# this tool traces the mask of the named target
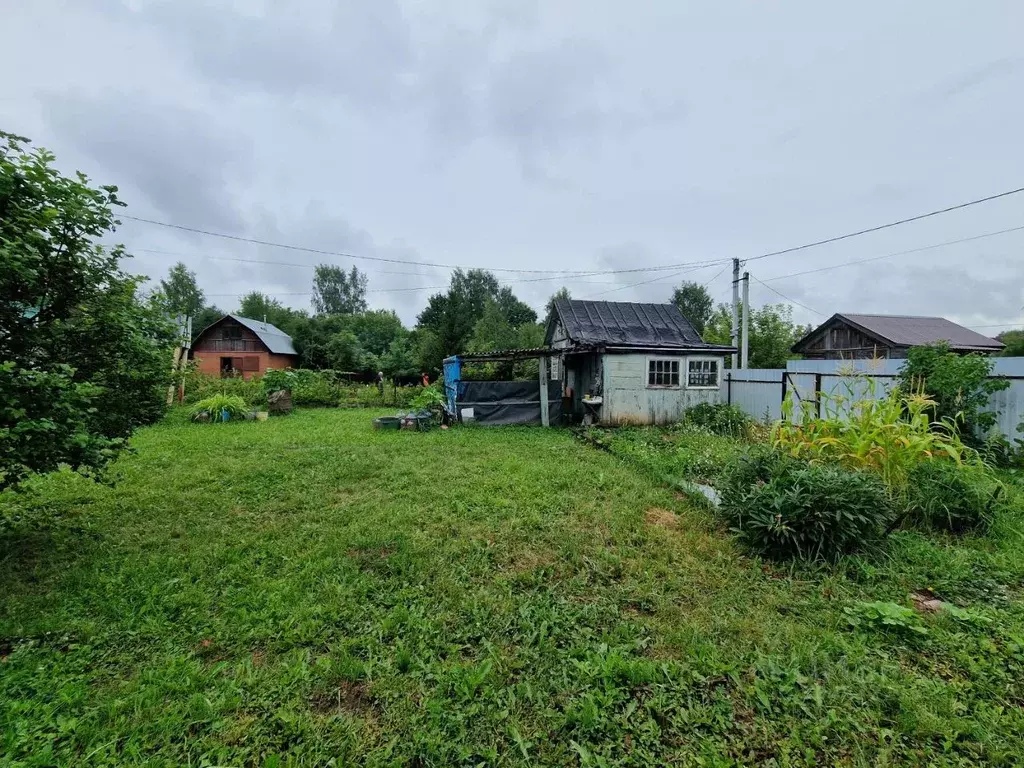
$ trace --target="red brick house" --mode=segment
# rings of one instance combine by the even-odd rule
[[[225,316],[202,331],[193,343],[189,356],[197,362],[199,372],[211,375],[228,376],[241,376],[247,379],[265,372],[266,368],[282,369],[295,367],[298,358],[291,337],[270,323],[229,314]]]

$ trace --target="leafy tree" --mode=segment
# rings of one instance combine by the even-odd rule
[[[517,346],[517,330],[509,321],[496,301],[489,300],[482,316],[475,326],[472,334],[466,346],[466,351],[475,352],[487,352],[511,349]]]
[[[267,322],[292,335],[297,321],[306,316],[304,312],[284,306],[280,301],[258,291],[254,291],[243,296],[237,314],[243,317],[259,320],[266,318]]]
[[[345,330],[344,317],[337,315],[318,315],[311,317],[305,317],[297,320],[291,333],[299,359],[299,367],[317,369],[333,367],[328,349],[328,345],[332,336]]]
[[[346,273],[341,267],[323,264],[315,267],[312,301],[315,313],[319,315],[350,315],[367,310],[366,293],[369,278],[354,266]]]
[[[751,308],[749,323],[749,368],[784,368],[788,360],[792,358],[791,347],[803,334],[804,328],[792,321],[792,306],[780,303]],[[707,342],[727,345],[731,343],[731,306],[721,302],[712,314],[702,336]]]
[[[518,299],[510,288],[506,286],[500,289],[494,298],[495,303],[502,314],[512,327],[518,328],[526,324],[537,322],[537,314],[530,306]]]
[[[443,358],[467,349],[478,323],[493,304],[493,317],[501,316],[513,330],[536,321],[536,312],[517,298],[509,287],[501,287],[493,274],[484,270],[454,271],[448,293],[433,295],[418,319],[418,328],[430,331],[430,335],[422,337],[419,348],[421,363],[426,370],[439,370]]]
[[[159,287],[157,291],[157,300],[172,318],[179,316],[194,317],[203,309],[205,301],[204,293],[198,286],[195,272],[188,269],[184,263],[179,262],[170,268],[167,278],[159,281]]]
[[[379,357],[385,354],[393,343],[397,341],[403,341],[410,333],[402,324],[400,319],[393,310],[373,310],[352,316],[348,325],[357,337],[362,350],[367,354]]]
[[[63,463],[85,473],[101,470],[122,446],[134,428],[160,417],[169,376],[170,344],[174,330],[159,307],[143,304],[136,295],[141,279],[120,271],[121,247],[105,248],[97,242],[113,231],[117,223],[112,208],[120,203],[114,186],[92,187],[83,173],[71,178],[60,175],[52,166],[55,156],[43,149],[28,151],[26,139],[0,132],[0,484],[0,489],[17,485],[30,474],[51,471]]]
[[[997,422],[997,414],[982,410],[987,407],[991,395],[1009,387],[1009,380],[991,377],[994,361],[989,357],[978,354],[960,355],[950,351],[947,343],[910,348],[906,361],[900,369],[898,383],[903,391],[910,392],[920,388],[936,402],[931,417],[933,421],[947,419],[959,423],[963,441],[976,444]]]
[[[554,315],[555,309],[555,302],[558,300],[570,300],[571,296],[570,292],[567,288],[563,286],[553,293],[546,303],[545,310],[545,316],[544,325],[546,326]]]
[[[212,305],[207,305],[202,308],[193,316],[192,327],[193,341],[205,329],[224,316],[226,313],[217,307]]]
[[[1000,355],[1008,357],[1020,357],[1024,356],[1024,330],[1010,330],[999,334],[996,338],[1006,346]]]
[[[674,289],[671,301],[702,337],[714,310],[714,304],[712,296],[702,284],[694,282],[684,282]]]

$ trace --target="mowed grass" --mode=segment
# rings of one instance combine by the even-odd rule
[[[252,765],[257,766],[646,765],[1019,764],[1024,726],[1024,631],[1019,599],[1024,573],[1019,535],[1010,527],[986,537],[954,541],[899,533],[886,559],[854,559],[835,570],[789,572],[746,557],[704,511],[613,456],[580,443],[563,431],[534,428],[461,429],[420,433],[373,432],[367,411],[320,410],[259,423],[193,426],[176,419],[141,432],[116,467],[117,485],[106,488],[67,474],[38,479],[24,496],[5,495],[6,516],[46,517],[43,528],[15,527],[0,538],[0,765]],[[929,586],[970,603],[989,623],[928,619],[929,635],[910,638],[849,627],[843,609],[855,600],[906,600],[909,590]]]

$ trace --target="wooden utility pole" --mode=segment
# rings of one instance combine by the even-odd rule
[[[171,382],[168,387],[166,404],[169,408],[174,402],[175,391],[177,388],[179,404],[184,401],[184,380],[182,371],[187,363],[187,358],[191,343],[192,317],[180,317],[178,321],[179,335],[177,344],[174,350],[171,371]]]

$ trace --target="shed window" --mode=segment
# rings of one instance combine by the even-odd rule
[[[719,361],[715,359],[692,359],[688,361],[688,370],[687,387],[692,388],[718,388],[718,375]]]
[[[680,383],[679,359],[649,359],[648,364],[648,387],[679,387]]]

